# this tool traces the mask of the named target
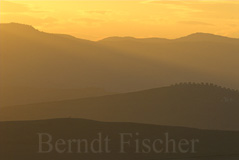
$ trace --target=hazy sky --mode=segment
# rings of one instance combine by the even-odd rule
[[[76,0],[72,1],[42,0],[20,1],[22,0],[8,1],[0,0],[0,23],[17,22],[32,25],[38,29],[47,32],[70,34],[80,38],[96,40],[111,36],[123,36],[146,37],[151,37],[174,38],[187,35],[196,32],[206,32],[239,38],[239,0],[167,0],[149,1],[145,0],[125,1],[121,0],[95,1],[89,0],[91,1]]]

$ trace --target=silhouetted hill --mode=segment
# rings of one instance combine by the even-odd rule
[[[208,42],[235,42],[239,43],[239,39],[235,38],[231,38],[217,35],[208,33],[197,32],[199,33],[194,33],[184,37],[182,37],[175,39],[157,38],[143,38],[125,37],[110,37],[100,40],[99,42],[105,43],[110,42],[131,42],[141,42],[148,43],[146,42],[154,43],[178,41],[188,41],[201,42],[199,41]]]
[[[47,100],[52,101],[62,99],[68,99],[69,97],[61,96],[57,99],[52,96],[48,96],[51,93],[47,91],[54,87],[57,90],[69,90],[73,88],[81,88],[91,87],[102,88],[109,92],[118,92],[151,88],[157,86],[165,85],[165,83],[181,81],[187,77],[195,79],[199,79],[199,77],[206,77],[199,73],[193,73],[192,69],[177,66],[163,62],[157,61],[153,62],[138,56],[134,56],[131,54],[103,46],[95,42],[75,38],[71,36],[59,34],[51,34],[45,33],[33,28],[32,26],[13,23],[9,24],[0,24],[0,52],[1,56],[0,63],[0,75],[1,100],[0,105],[3,106],[16,104],[23,104],[35,102],[42,102]],[[82,95],[77,98],[95,96],[95,94],[89,95]],[[37,88],[45,88],[45,93],[38,90]],[[73,95],[71,92],[72,98],[75,98],[79,95]],[[62,94],[55,92],[55,96]],[[28,92],[30,87],[32,93]],[[12,88],[7,90],[3,88]],[[105,96],[105,93],[100,94]],[[20,92],[18,88],[22,89]],[[50,97],[47,99],[44,97]]]
[[[71,160],[75,159],[96,160],[102,159],[107,160],[117,159],[118,160],[127,160],[138,159],[142,160],[155,159],[195,160],[234,160],[238,159],[239,151],[238,152],[239,142],[239,132],[227,131],[202,130],[179,127],[174,127],[153,125],[129,123],[110,123],[79,119],[51,119],[53,120],[30,121],[8,122],[0,122],[0,131],[1,135],[0,140],[0,156],[2,160],[24,159],[25,160]],[[63,153],[58,153],[53,145],[53,151],[49,153],[39,153],[39,134],[41,134],[44,133],[42,141],[47,142],[48,138],[45,134],[52,136],[52,140],[48,142],[54,144],[59,139],[66,142],[61,144],[58,150],[63,150]],[[99,138],[99,134],[101,134],[102,140],[102,153],[93,153],[91,150],[90,143],[95,139]],[[124,141],[129,141],[131,145],[125,145],[124,148],[125,153],[120,153],[122,143],[119,135],[123,133],[127,133],[132,134],[132,137],[127,136]],[[183,151],[187,150],[185,153],[179,152],[178,145],[181,139],[190,141],[190,152],[185,145],[182,147]],[[78,140],[84,140],[89,144],[85,147],[84,143],[80,144],[81,148],[81,153],[77,153],[77,145],[75,142],[69,143],[67,142],[75,139]],[[161,139],[163,144],[158,143],[155,145],[159,151],[159,149],[164,149],[158,154],[151,149],[152,145],[150,144],[157,139]],[[143,139],[148,139],[151,143],[148,144],[151,150],[150,150],[141,144]],[[108,136],[109,141],[108,146],[110,153],[106,153],[104,139]],[[135,140],[139,140],[139,153],[136,153],[137,150]],[[48,150],[48,145],[44,143],[42,148],[44,151]],[[191,153],[192,147],[191,142],[194,141],[194,149],[195,153]],[[97,143],[95,143],[94,148],[98,151]],[[175,153],[173,153],[173,145],[175,142]],[[84,153],[86,147],[88,149],[88,153]],[[143,150],[149,153],[142,153]],[[168,153],[165,149],[168,148]]]
[[[14,23],[1,23],[1,30],[7,31],[11,31],[11,33],[19,34],[23,34],[26,33],[40,31],[36,29],[33,26],[24,24]]]
[[[40,42],[44,40],[50,40],[48,39],[43,39],[46,38],[53,38],[53,36],[65,37],[70,38],[70,36],[73,41],[74,37],[69,35],[59,34],[51,34],[40,31],[33,27],[34,26],[24,24],[14,23],[1,23],[0,25],[0,29],[2,34],[2,38],[13,38],[11,37],[6,37],[9,36],[20,36],[23,38],[32,38],[32,40],[34,40],[38,39],[39,41]],[[83,42],[87,42],[89,43],[91,41],[75,38],[75,40],[80,40]],[[39,36],[40,37],[35,37],[35,36]]]
[[[110,92],[103,90],[105,89],[91,87],[85,88],[77,88],[73,89],[67,88],[45,88],[17,87],[1,87],[0,90],[0,97],[1,97],[0,101],[1,107],[5,106],[22,105],[36,103],[65,100],[82,98],[91,97],[101,96],[106,95],[115,94],[114,92]]]
[[[147,39],[138,39],[130,40],[124,37],[120,38],[107,38],[98,42],[102,45],[109,47],[141,57],[154,61],[167,62],[167,63],[182,67],[189,68],[197,72],[211,74],[206,77],[202,76],[196,79],[204,78],[204,82],[209,81],[208,80],[218,84],[229,86],[233,88],[239,88],[238,83],[234,80],[239,79],[239,76],[236,72],[235,68],[239,68],[238,64],[237,59],[239,59],[239,39],[225,37],[211,34],[203,33],[197,33],[184,37],[170,40],[166,40],[150,41]]]
[[[135,92],[97,97],[54,102],[23,105],[1,108],[0,117],[0,121],[13,120],[31,120],[68,117],[92,119],[101,121],[130,122],[134,122],[165,125],[192,127],[197,128],[208,129],[239,130],[239,113],[239,92],[232,90],[223,88],[210,84],[183,84],[166,87]]]
[[[110,42],[140,42],[157,43],[162,42],[166,41],[165,42],[169,41],[169,39],[159,38],[142,38],[126,37],[110,37],[103,39],[98,42],[107,42],[105,43]]]
[[[184,37],[182,37],[175,40],[184,41],[196,41],[201,42],[199,41],[208,42],[221,42],[230,43],[228,42],[233,43],[231,42],[239,43],[239,39],[235,38],[231,38],[217,35],[207,33],[203,33],[197,32],[199,33],[195,33]]]
[[[27,88],[54,88],[60,90],[79,88],[79,89],[91,87],[104,89],[108,92],[126,92],[146,89],[169,85],[174,83],[187,81],[200,82],[211,82],[233,88],[239,88],[239,76],[236,68],[239,68],[238,60],[239,58],[239,44],[232,39],[224,38],[226,41],[216,40],[222,37],[214,36],[210,38],[213,35],[208,36],[196,33],[197,37],[208,37],[213,41],[178,40],[169,40],[157,38],[145,39],[139,39],[127,37],[121,40],[104,40],[99,42],[95,42],[76,38],[68,35],[44,33],[30,26],[20,24],[12,23],[10,24],[0,24],[0,52],[1,56],[0,63],[0,88],[26,88],[18,95],[18,99],[24,99],[23,95],[27,95]],[[37,90],[32,90],[32,96],[28,97],[29,101],[25,103],[35,102],[36,97],[32,97],[40,92]],[[7,95],[18,92],[17,90],[11,92],[5,90],[1,99],[8,99]],[[18,100],[14,98],[9,102],[0,103],[1,107]],[[44,93],[38,95],[38,100],[44,99]],[[63,101],[69,97],[61,97]],[[90,97],[95,95],[86,95]],[[52,98],[51,101],[57,100]],[[188,37],[196,37],[192,35]],[[122,38],[112,38],[116,39]]]

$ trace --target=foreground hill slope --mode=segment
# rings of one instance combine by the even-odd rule
[[[220,129],[239,130],[239,95],[238,91],[235,91],[208,84],[180,84],[178,85],[128,93],[97,97],[54,102],[23,105],[1,108],[0,117],[0,121],[13,120],[26,120],[70,117],[79,118],[84,118],[105,121],[113,121],[134,122],[167,125],[193,127],[207,129]]]
[[[185,128],[142,124],[126,123],[110,123],[79,119],[51,119],[53,120],[30,121],[8,122],[0,122],[0,130],[1,134],[0,141],[0,156],[2,160],[14,159],[37,160],[71,160],[75,159],[96,160],[102,159],[107,160],[117,159],[118,160],[127,160],[138,159],[142,160],[155,159],[193,160],[234,160],[238,159],[239,153],[238,149],[239,145],[239,133],[234,131],[222,131],[204,130]],[[152,142],[157,139],[161,139],[165,144],[156,145],[157,149],[163,149],[161,153],[156,153],[152,150],[147,153],[135,153],[136,149],[135,140],[139,140],[140,144],[143,139],[148,139]],[[42,141],[47,142],[49,137],[44,134],[48,134],[53,139],[48,143],[55,144],[56,140],[61,139],[66,142],[65,145],[61,143],[60,150],[67,149],[61,153],[57,153],[55,147],[50,153],[39,153],[39,134],[44,133]],[[93,140],[98,138],[100,133],[103,141],[107,135],[110,140],[108,146],[110,153],[105,153],[105,143],[102,142],[103,146],[102,153],[93,153],[91,149],[90,144]],[[195,153],[187,152],[183,153],[178,150],[178,142],[183,139],[190,140],[195,140],[194,149]],[[78,153],[77,146],[74,142],[69,148],[67,140],[74,140],[72,139],[80,140],[85,139],[88,144],[88,148],[81,144],[81,153]],[[125,145],[124,148],[125,153],[119,153],[121,149],[122,141],[120,137],[120,133],[125,133],[132,134],[132,137],[126,137],[125,139],[130,142],[130,145]],[[44,151],[48,151],[48,146],[45,142],[42,147]],[[176,149],[174,153],[172,153],[174,147],[172,142],[168,143],[171,140],[175,141]],[[144,146],[139,145],[139,150],[143,149]],[[98,151],[97,145],[96,143],[94,149]],[[84,153],[86,147],[88,149],[88,153]],[[169,145],[166,148],[166,142]],[[70,148],[71,152],[67,152]],[[148,148],[144,148],[145,152]],[[183,148],[185,149],[185,144]],[[168,148],[168,153],[166,150]]]

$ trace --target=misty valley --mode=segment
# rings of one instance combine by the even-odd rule
[[[237,69],[239,65],[239,39],[226,37],[207,33],[194,33],[184,37],[172,39],[156,38],[110,37],[95,41],[81,39],[68,35],[43,32],[31,26],[17,23],[0,23],[0,30],[0,128],[0,160],[14,160],[18,159],[31,160],[74,160],[78,159],[93,160],[165,160],[169,159],[178,160],[239,160],[239,75]]]

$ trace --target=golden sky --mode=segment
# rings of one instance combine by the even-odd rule
[[[72,35],[81,38],[93,40],[97,40],[111,36],[153,37],[170,38],[175,38],[198,32],[212,33],[226,36],[239,38],[239,0],[157,0],[137,0],[131,1],[121,0],[96,1],[90,0],[86,1],[80,0],[69,1],[45,0],[33,0],[29,1],[15,0],[14,1],[10,0],[6,1],[0,0],[0,22],[3,23],[14,22],[32,25],[36,28],[42,31],[56,33],[63,33]]]

